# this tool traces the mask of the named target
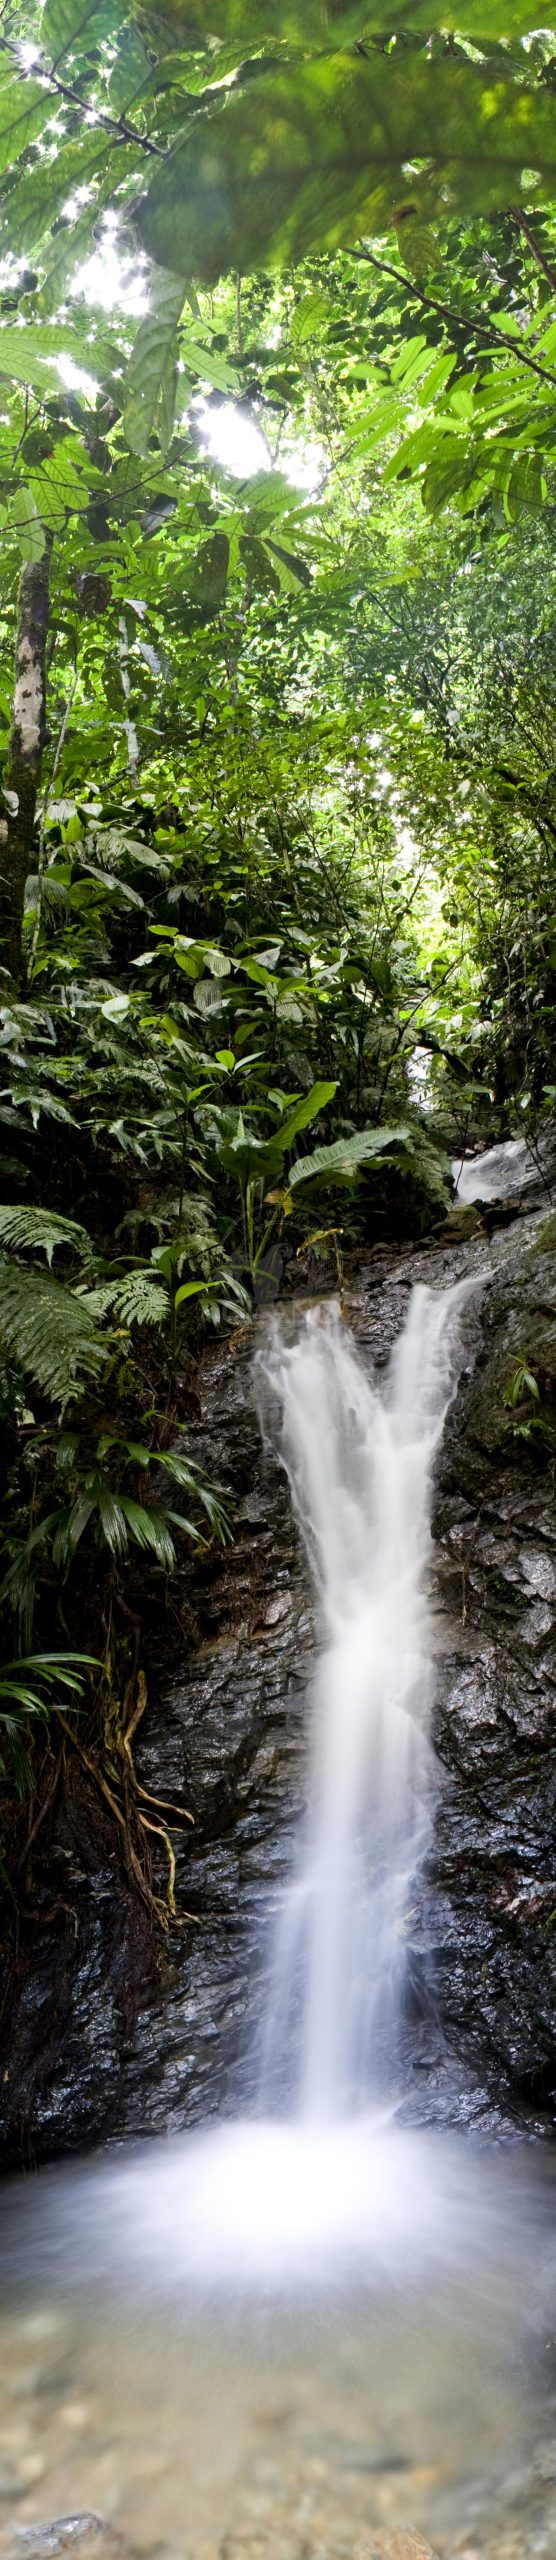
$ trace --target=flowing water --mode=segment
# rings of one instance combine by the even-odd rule
[[[407,1973],[406,1919],[412,1886],[429,1838],[432,1781],[428,1734],[431,1646],[426,1578],[429,1547],[431,1468],[458,1362],[460,1313],[469,1292],[467,1283],[441,1294],[418,1286],[382,1392],[366,1377],[338,1314],[312,1313],[290,1347],[278,1330],[261,1367],[278,1417],[278,1438],[319,1595],[324,1641],[312,1710],[308,1836],[278,1924],[274,1985],[267,2040],[267,2081],[276,2098],[313,2120],[346,2117],[395,2085]]]
[[[429,1843],[436,1783],[428,1733],[431,1698],[430,1500],[435,1454],[460,1361],[467,1291],[414,1291],[404,1332],[379,1383],[367,1376],[338,1313],[319,1310],[272,1333],[257,1363],[263,1427],[285,1467],[317,1594],[321,1652],[309,1710],[307,1813],[292,1880],[272,1923],[259,2106],[255,2115],[44,2174],[3,2194],[4,2282],[1,2311],[0,2485],[5,2494],[4,2550],[23,2553],[111,2548],[167,2560],[329,2560],[373,2554],[375,2534],[408,2527],[428,2534],[445,2560],[528,2560],[556,2550],[556,2435],[550,2386],[554,2317],[551,2155],[419,2129],[405,2120],[415,2001],[415,1933],[420,1871]],[[44,2539],[44,2521],[69,2514],[77,2522]],[[82,2523],[84,2510],[101,2512],[103,2529]],[[419,1999],[434,2002],[434,1982],[420,1982]]]
[[[451,1167],[458,1201],[464,1205],[478,1201],[490,1202],[501,1199],[522,1189],[535,1167],[535,1159],[524,1138],[516,1138],[501,1142],[479,1154],[466,1158],[453,1159]]]

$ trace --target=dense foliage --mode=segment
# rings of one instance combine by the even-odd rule
[[[419,0],[393,33],[387,11],[362,0],[214,0],[196,16],[169,0],[127,7],[118,0],[13,0],[2,15],[0,133],[0,516],[4,561],[0,638],[0,901],[4,928],[0,1345],[7,1458],[1,1527],[6,1631],[0,1730],[6,1811],[17,1788],[32,1832],[63,1750],[74,1751],[109,1803],[131,1879],[158,1920],[171,1908],[173,1859],[164,1811],[144,1813],[131,1747],[145,1698],[141,1630],[146,1576],[151,1612],[188,1549],[233,1535],[233,1498],[207,1480],[191,1431],[193,1369],[204,1340],[249,1321],[254,1302],[312,1270],[334,1276],[355,1244],[443,1223],[450,1148],[521,1121],[533,1132],[552,1102],[556,955],[553,516],[556,431],[556,31],[533,32],[526,0],[492,0],[433,31]]]

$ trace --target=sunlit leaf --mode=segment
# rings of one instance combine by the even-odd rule
[[[312,249],[341,246],[367,232],[390,229],[408,161],[428,164],[417,192],[422,219],[442,210],[447,185],[452,205],[484,212],[513,201],[524,167],[551,181],[556,173],[556,126],[551,98],[537,86],[494,77],[486,66],[412,55],[375,55],[369,60],[344,55],[305,60],[232,88],[219,108],[199,119],[156,171],[137,217],[144,246],[161,264],[210,283],[233,266],[244,272],[294,260]]]
[[[124,417],[124,430],[130,449],[141,457],[147,457],[153,432],[157,433],[162,455],[167,451],[173,430],[177,391],[178,324],[183,303],[184,285],[159,267],[153,271],[151,283],[151,308],[138,327],[127,372]]]

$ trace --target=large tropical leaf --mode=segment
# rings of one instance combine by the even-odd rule
[[[335,1082],[323,1082],[316,1081],[273,1135],[273,1144],[278,1141],[283,1152],[287,1152],[297,1133],[307,1127],[334,1097],[337,1088]]]
[[[54,107],[51,93],[35,79],[23,79],[17,73],[7,74],[3,62],[0,101],[0,173],[11,169],[22,153],[26,152],[53,116]]]
[[[308,1180],[335,1181],[354,1181],[364,1166],[380,1156],[386,1157],[405,1149],[412,1136],[410,1129],[403,1125],[363,1130],[346,1139],[341,1139],[327,1147],[320,1147],[294,1165],[289,1176],[289,1190]]]
[[[375,31],[393,32],[392,0],[265,0],[264,12],[260,0],[206,0],[193,0],[187,11],[188,41],[195,50],[221,45],[240,59],[250,52],[258,55],[264,47],[274,53],[278,43],[285,43],[304,49],[335,50]],[[456,29],[462,34],[507,39],[535,28],[538,18],[534,0],[460,0],[443,0],[441,22],[444,29]],[[183,0],[149,0],[141,7],[161,45],[165,39],[176,44],[183,42]],[[404,0],[402,28],[430,34],[432,21],[429,0]],[[80,5],[84,14],[94,0],[47,0],[46,18],[50,11],[72,11],[76,21]],[[542,23],[545,28],[555,25],[553,1],[542,11]]]
[[[412,187],[424,212],[444,210],[447,187],[452,207],[485,213],[515,200],[524,168],[530,173],[529,196],[556,173],[556,124],[552,98],[536,85],[493,76],[486,66],[412,54],[323,57],[262,74],[230,90],[219,108],[193,121],[185,136],[157,169],[137,218],[148,253],[166,267],[209,283],[234,267],[243,272],[292,261],[309,252],[341,246],[362,234],[391,228],[398,198],[408,195],[407,163],[421,164]]]
[[[155,268],[151,284],[151,306],[137,332],[127,373],[124,430],[130,449],[142,458],[148,457],[151,435],[156,431],[162,455],[166,454],[173,430],[176,403],[178,346],[177,333],[185,288],[175,275]]]

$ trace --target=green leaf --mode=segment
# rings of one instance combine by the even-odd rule
[[[151,282],[151,308],[138,328],[127,372],[124,414],[124,431],[129,448],[141,458],[148,458],[152,434],[156,431],[162,454],[167,452],[174,426],[177,384],[178,328],[185,288],[175,276],[156,269]]]
[[[24,562],[31,563],[39,561],[43,556],[45,548],[45,531],[39,516],[34,496],[30,488],[23,486],[16,491],[11,502],[11,519]]]
[[[276,558],[279,584],[283,592],[294,591],[298,587],[309,588],[312,583],[310,568],[304,558],[291,552],[275,541],[270,535],[265,535],[265,548]]]
[[[202,381],[219,390],[238,391],[238,369],[217,350],[182,328],[180,332],[180,355],[185,359],[188,371]]]
[[[227,49],[231,63],[259,53],[266,48],[273,55],[278,44],[286,43],[306,52],[313,47],[320,53],[356,44],[357,39],[375,32],[392,33],[393,19],[391,0],[265,0],[264,15],[259,0],[212,0],[206,8],[200,0],[189,0],[187,15],[188,42],[199,51],[216,42]],[[498,37],[504,40],[532,29],[535,24],[534,0],[460,0],[443,0],[442,26],[469,35]],[[161,26],[175,31],[176,42],[183,37],[183,0],[150,0],[145,12],[160,34]],[[404,0],[402,28],[431,35],[430,0]],[[543,27],[555,23],[551,0],[542,15]]]
[[[78,141],[73,140],[57,150],[52,161],[39,160],[21,176],[17,185],[11,187],[4,204],[4,223],[11,251],[20,254],[29,250],[39,240],[44,247],[50,227],[75,189],[85,184],[90,175],[95,175],[113,152],[113,142],[102,141],[97,128],[91,132],[83,129]],[[73,221],[68,226],[70,249],[75,228]],[[94,205],[88,217],[94,221]]]
[[[168,1527],[166,1515],[154,1506],[142,1506],[126,1494],[120,1497],[119,1507],[133,1543],[143,1549],[153,1552],[157,1561],[167,1571],[173,1570],[176,1560],[175,1546]]]
[[[273,1143],[279,1142],[284,1153],[288,1150],[298,1132],[307,1127],[334,1097],[337,1089],[336,1082],[315,1082],[308,1092],[297,1105],[292,1113],[273,1135]]]
[[[204,1279],[199,1281],[190,1281],[180,1286],[175,1295],[175,1304],[176,1308],[183,1302],[217,1287],[217,1282]]]
[[[46,0],[40,23],[40,33],[42,45],[54,64],[60,63],[69,50],[76,53],[88,50],[100,33],[105,36],[120,26],[124,12],[120,0],[100,0]]]
[[[201,546],[196,556],[190,586],[190,593],[204,619],[209,620],[216,616],[221,609],[225,598],[227,584],[230,550],[228,537],[222,532],[217,530]]]
[[[304,1181],[318,1179],[324,1181],[355,1180],[362,1168],[380,1155],[384,1156],[405,1146],[413,1134],[406,1126],[401,1126],[362,1130],[349,1139],[342,1139],[327,1147],[323,1146],[316,1149],[311,1156],[297,1161],[289,1173],[289,1186],[291,1191]]]
[[[119,363],[119,350],[114,342],[92,331],[88,313],[86,333],[66,322],[26,322],[22,327],[0,326],[0,374],[15,382],[55,395],[61,389],[57,361],[60,356],[69,356],[78,368],[90,373],[94,380],[105,381],[111,379],[115,365]]]
[[[331,295],[321,291],[316,291],[302,296],[294,311],[291,324],[291,336],[294,346],[301,346],[320,332],[323,323],[334,314],[334,305]]]
[[[541,185],[553,181],[556,170],[556,125],[552,100],[535,80],[496,78],[489,64],[467,64],[444,57],[431,60],[413,52],[407,57],[376,53],[368,60],[343,54],[305,61],[257,75],[229,90],[221,105],[196,120],[157,169],[136,218],[147,252],[162,264],[210,284],[234,267],[242,273],[291,262],[315,250],[338,247],[362,235],[390,229],[408,161],[427,164],[416,186],[421,214],[443,213],[447,185],[452,208],[487,212],[514,201],[523,169],[538,172]],[[537,179],[531,178],[530,195],[538,194]]]
[[[128,1538],[124,1503],[114,1493],[107,1480],[100,1477],[95,1479],[94,1487],[99,1517],[104,1538],[114,1556],[121,1557],[125,1554],[128,1544]]]
[[[27,76],[7,73],[3,67],[0,97],[0,174],[12,169],[20,156],[33,143],[53,117],[55,106],[50,90]]]

